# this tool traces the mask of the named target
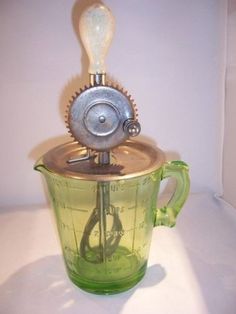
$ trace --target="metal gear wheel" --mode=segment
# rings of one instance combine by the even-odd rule
[[[130,95],[118,86],[108,85],[98,85],[96,86],[86,86],[73,96],[67,111],[66,122],[69,132],[76,141],[87,147],[97,151],[107,151],[118,145],[131,136],[135,136],[139,134],[140,130],[140,125],[137,119],[137,109]]]

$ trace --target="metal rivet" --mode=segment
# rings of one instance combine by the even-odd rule
[[[107,120],[106,119],[104,116],[100,116],[99,118],[99,122],[102,123],[103,123]]]

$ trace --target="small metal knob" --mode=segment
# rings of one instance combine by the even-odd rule
[[[124,132],[129,136],[134,137],[138,135],[139,135],[139,134],[141,130],[141,126],[139,122],[135,120],[129,119],[130,120],[126,120],[124,124]]]

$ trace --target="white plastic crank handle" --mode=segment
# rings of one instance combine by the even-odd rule
[[[89,68],[89,74],[103,74],[106,72],[105,63],[105,58],[112,40],[113,36],[115,23],[114,18],[111,12],[108,8],[101,4],[94,4],[84,11],[80,19],[79,25],[80,35],[84,46],[89,58],[90,63]]]

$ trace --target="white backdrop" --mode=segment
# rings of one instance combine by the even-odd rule
[[[153,138],[162,149],[168,152],[168,157],[184,159],[191,167],[192,192],[210,191],[214,193],[222,193],[222,158],[226,33],[226,18],[227,8],[226,1],[218,0],[180,1],[160,0],[153,1],[133,0],[108,0],[104,1],[111,9],[116,19],[116,32],[107,62],[108,74],[129,90],[135,99],[138,106],[143,135]],[[55,0],[48,1],[16,0],[2,0],[0,4],[0,68],[1,122],[0,187],[0,205],[4,206],[41,203],[45,201],[40,175],[32,170],[35,160],[50,148],[68,139],[63,119],[63,111],[72,92],[86,83],[87,58],[79,43],[76,27],[80,10],[93,1]]]
[[[236,171],[236,107],[236,0],[228,0],[228,11],[227,52],[227,64],[226,87],[225,118],[225,126],[223,170],[224,198],[229,202],[236,207],[236,179],[235,175]]]

